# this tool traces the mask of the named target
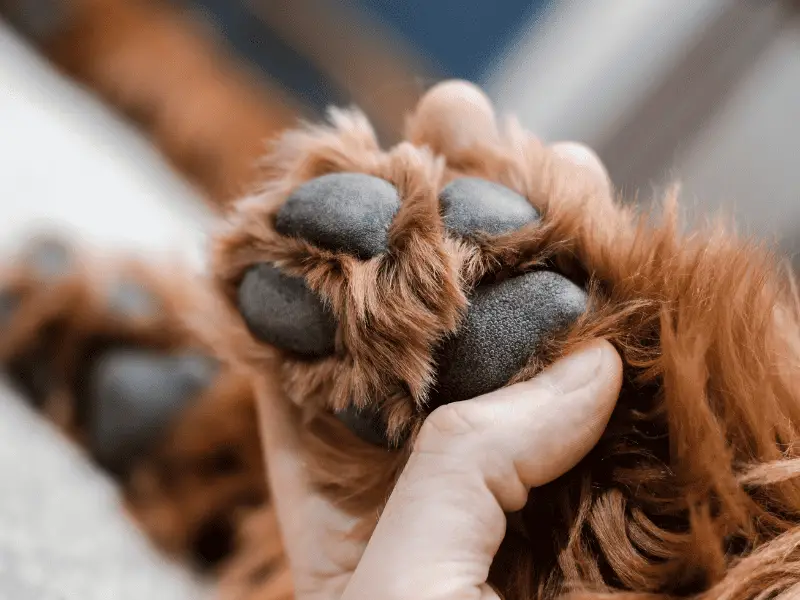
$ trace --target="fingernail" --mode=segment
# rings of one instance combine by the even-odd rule
[[[601,366],[603,357],[603,349],[596,343],[592,343],[577,350],[571,354],[557,361],[542,373],[539,377],[545,380],[548,385],[555,388],[563,394],[567,394],[583,388],[590,384],[597,376]]]

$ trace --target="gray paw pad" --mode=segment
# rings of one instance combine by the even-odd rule
[[[363,259],[368,259],[385,251],[387,247],[388,229],[400,205],[397,189],[383,179],[359,173],[336,173],[322,176],[304,183],[293,192],[278,212],[275,225],[278,232],[284,236],[298,237],[325,249],[353,253]]]
[[[286,275],[273,266],[262,263],[252,267],[245,275],[238,289],[238,303],[240,312],[253,335],[262,341],[309,358],[330,355],[334,350],[336,324],[333,316],[316,294],[309,289],[303,279]]]
[[[497,283],[479,286],[472,297],[469,309],[461,329],[455,337],[447,341],[441,351],[436,403],[440,404],[468,399],[502,387],[526,364],[544,338],[572,324],[586,309],[587,295],[581,288],[557,273],[543,271],[529,273]]]
[[[9,290],[5,289],[0,291],[0,327],[5,327],[11,322],[21,303],[21,299],[19,295]]]
[[[388,446],[389,444],[386,427],[379,410],[375,407],[367,407],[363,409],[358,409],[351,404],[349,407],[341,411],[334,413],[336,417],[353,433],[364,441],[373,445]]]
[[[159,310],[159,302],[141,283],[133,281],[123,280],[114,283],[109,290],[108,299],[108,308],[114,314],[120,317],[134,319],[146,319],[155,317]]]
[[[63,241],[53,238],[45,238],[35,242],[26,249],[22,257],[23,263],[35,273],[37,277],[46,280],[54,279],[69,273],[73,265],[73,252]]]
[[[87,402],[89,406],[89,444],[92,452],[101,464],[113,472],[122,473],[137,459],[149,450],[182,409],[197,398],[212,382],[218,371],[219,364],[212,358],[192,354],[172,356],[137,350],[112,350],[99,357],[88,375]]]
[[[493,235],[499,235],[519,229],[528,224],[539,220],[539,213],[528,201],[525,197],[506,187],[484,179],[469,177],[456,179],[443,188],[439,197],[445,227],[452,233],[466,237],[481,232]]]

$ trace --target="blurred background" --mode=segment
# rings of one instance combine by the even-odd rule
[[[83,237],[158,255],[171,251],[201,264],[203,240],[214,208],[240,195],[257,181],[255,167],[268,139],[300,118],[318,119],[328,105],[357,104],[370,115],[386,144],[397,140],[405,116],[425,89],[442,78],[461,77],[482,84],[502,112],[515,112],[526,126],[547,140],[579,140],[595,148],[607,164],[615,183],[630,201],[647,202],[669,183],[680,180],[688,211],[700,216],[720,210],[736,217],[743,231],[777,240],[793,258],[800,249],[800,166],[793,143],[800,138],[800,21],[798,3],[780,0],[498,0],[17,0],[0,0],[0,216],[7,244],[46,222],[78,229]]]

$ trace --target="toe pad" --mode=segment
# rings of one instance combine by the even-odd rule
[[[239,309],[251,332],[259,339],[282,349],[293,352],[305,357],[319,357],[331,354],[334,350],[336,324],[332,314],[324,305],[319,297],[307,287],[303,279],[286,275],[273,266],[263,263],[253,266],[245,275],[238,291]]]
[[[452,233],[467,237],[479,232],[495,235],[507,233],[539,220],[539,213],[528,201],[525,197],[506,187],[487,180],[471,177],[465,177],[456,179],[443,188],[439,197],[445,227]]]
[[[356,173],[336,173],[322,176],[307,182],[296,189],[280,209],[276,218],[276,230],[282,235],[302,238],[324,249],[353,253],[363,259],[368,259],[385,251],[387,247],[388,229],[400,205],[398,193],[394,186],[382,179],[368,175]]]
[[[351,405],[345,409],[334,414],[350,431],[363,440],[374,445],[385,446],[389,445],[385,423],[384,423],[379,410],[375,407],[367,407],[363,409],[357,409],[355,406]]]
[[[113,472],[121,473],[137,458],[142,456],[157,440],[159,436],[181,410],[211,384],[218,370],[216,361],[208,357],[197,355],[166,356],[140,350],[115,350],[99,357],[89,376],[88,401],[91,413],[89,428],[90,448],[100,463]]]
[[[61,240],[53,238],[43,238],[35,242],[25,249],[23,256],[23,262],[36,273],[38,277],[44,280],[54,279],[68,273],[72,265],[73,256],[70,248]]]
[[[145,319],[154,317],[158,312],[158,301],[142,284],[133,281],[124,280],[114,283],[109,292],[108,303],[109,310],[115,314],[124,318]]]

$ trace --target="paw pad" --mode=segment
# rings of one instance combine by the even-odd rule
[[[71,249],[67,244],[56,238],[43,238],[33,243],[27,248],[22,257],[22,262],[40,278],[44,280],[50,280],[67,274],[72,266],[74,257]]]
[[[545,337],[570,325],[585,311],[587,296],[581,288],[556,272],[538,271],[524,274],[498,283],[481,285],[475,291],[464,321],[458,334],[446,342],[441,352],[436,404],[464,400],[486,393],[503,386],[525,365]]]
[[[387,435],[386,427],[383,421],[379,410],[373,407],[366,407],[360,410],[352,404],[345,409],[334,414],[354,435],[371,444],[381,446],[386,446],[390,444]]]
[[[107,301],[109,310],[114,314],[123,318],[146,319],[154,317],[158,313],[159,302],[143,285],[134,281],[122,280],[114,283],[109,290]]]
[[[314,292],[309,289],[303,279],[286,275],[273,266],[262,263],[253,267],[245,274],[238,291],[240,311],[251,332],[260,340],[305,357],[320,357],[331,354],[334,348],[336,325],[333,316]]]
[[[445,227],[453,234],[468,237],[480,232],[492,235],[499,235],[519,229],[528,224],[539,220],[539,213],[528,201],[525,197],[506,187],[483,179],[471,177],[463,177],[454,180],[442,189],[439,198]]]
[[[218,371],[218,364],[212,358],[191,354],[168,356],[146,351],[120,349],[108,351],[98,357],[90,368],[86,402],[89,406],[89,447],[100,463],[113,472],[120,473],[147,450],[179,412],[211,384]]]
[[[322,248],[352,253],[363,259],[368,259],[385,251],[387,247],[388,229],[400,205],[397,189],[383,179],[359,173],[337,173],[318,177],[298,187],[289,197],[277,214],[275,225],[281,235],[301,238]]]

